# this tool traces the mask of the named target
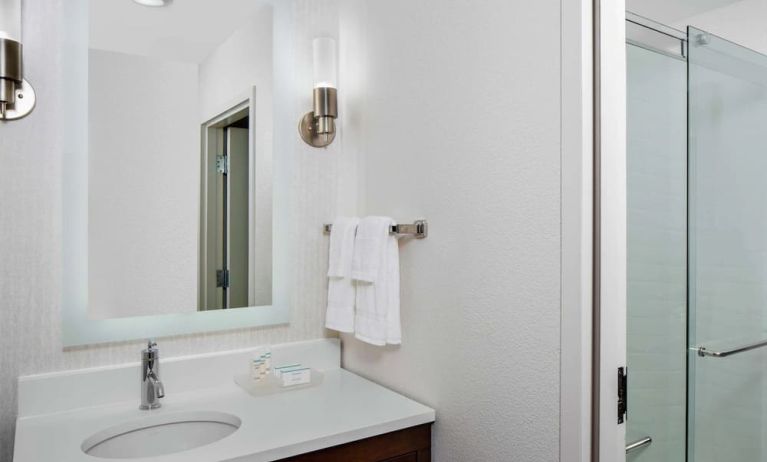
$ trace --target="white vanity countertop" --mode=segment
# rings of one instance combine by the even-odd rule
[[[230,436],[206,446],[160,457],[132,459],[137,462],[152,461],[160,462],[271,461],[435,421],[434,410],[343,369],[324,370],[324,380],[317,386],[262,396],[252,396],[237,386],[232,379],[215,387],[175,393],[169,388],[161,409],[150,411],[138,410],[138,381],[136,385],[136,399],[39,415],[32,415],[18,418],[14,462],[65,462],[107,460],[87,455],[81,449],[82,442],[94,434],[115,425],[165,413],[197,411],[212,411],[228,413],[239,417],[242,422],[240,428]]]

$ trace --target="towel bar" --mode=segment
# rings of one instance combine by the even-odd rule
[[[399,224],[391,226],[390,234],[407,235],[411,235],[417,239],[425,239],[428,235],[428,222],[424,219],[415,221],[411,224]],[[332,224],[323,224],[323,230],[324,234],[329,234],[332,228]]]

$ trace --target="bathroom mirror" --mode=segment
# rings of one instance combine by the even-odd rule
[[[248,35],[265,6],[256,1],[228,1],[225,9],[216,2],[187,0],[157,7],[124,0],[90,0],[89,5],[88,93],[89,203],[89,293],[88,314],[97,319],[271,305],[272,266],[271,259],[271,195],[270,154],[255,150],[256,118],[251,116],[250,86],[222,87],[221,74],[243,72],[243,57],[231,55],[237,46],[248,45]],[[254,59],[252,64],[271,73],[271,61]]]
[[[153,0],[75,0],[68,14],[68,43],[64,98],[71,105],[64,183],[64,261],[63,344],[72,345],[282,323],[287,322],[287,308],[275,302],[273,262],[278,256],[273,246],[275,197],[272,167],[273,6],[267,2],[255,0]]]

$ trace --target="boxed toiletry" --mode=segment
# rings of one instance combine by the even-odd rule
[[[292,370],[298,369],[302,369],[304,367],[300,364],[291,364],[289,365],[279,366],[274,368],[274,373],[275,377],[280,378],[283,372],[288,372]]]
[[[282,371],[279,377],[283,387],[288,387],[307,384],[311,382],[311,372],[310,368],[301,367],[297,368],[294,368]]]
[[[235,383],[250,394],[255,396],[266,395],[294,389],[300,389],[315,386],[322,382],[323,373],[297,363],[292,363],[271,367],[271,355],[266,352],[258,351],[251,359],[249,373],[234,376]]]

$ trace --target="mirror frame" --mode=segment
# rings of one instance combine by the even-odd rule
[[[285,300],[276,290],[279,285],[273,280],[272,305],[222,310],[200,311],[185,313],[129,317],[99,320],[88,318],[88,77],[88,0],[72,0],[64,14],[64,45],[62,49],[62,62],[63,70],[60,90],[62,109],[62,178],[61,229],[62,242],[61,317],[63,347],[69,347],[207,332],[289,324],[289,308],[278,303]],[[251,137],[255,137],[256,109],[256,87],[252,87],[248,95],[244,95],[250,106]],[[251,149],[255,149],[255,143],[251,141]],[[273,255],[273,269],[276,260]]]

